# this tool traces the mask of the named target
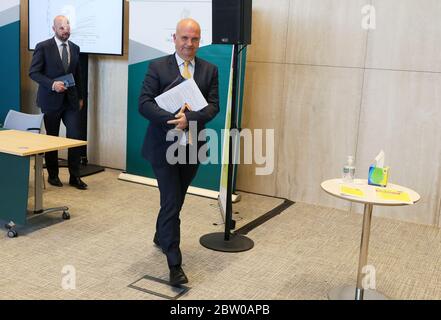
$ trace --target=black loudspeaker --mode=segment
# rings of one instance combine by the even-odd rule
[[[252,7],[252,0],[212,0],[212,44],[251,44]]]

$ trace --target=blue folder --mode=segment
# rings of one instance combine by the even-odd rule
[[[53,80],[58,81],[60,81],[64,82],[65,89],[66,88],[67,88],[75,86],[75,80],[72,73],[71,73],[64,75]]]

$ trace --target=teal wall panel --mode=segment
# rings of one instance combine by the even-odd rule
[[[9,109],[20,110],[20,29],[20,22],[18,21],[0,27],[0,43],[3,43],[0,53],[0,123],[3,123],[5,117]]]

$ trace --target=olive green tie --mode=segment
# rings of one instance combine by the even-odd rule
[[[184,61],[184,66],[182,76],[186,79],[190,79],[191,77],[191,73],[190,73],[188,65],[189,65],[189,61]]]

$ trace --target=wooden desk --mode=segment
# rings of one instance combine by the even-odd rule
[[[35,155],[35,182],[34,213],[46,213],[58,211],[63,211],[63,218],[68,219],[69,215],[67,211],[67,207],[54,208],[43,210],[42,180],[43,160],[43,156],[45,152],[53,151],[86,145],[86,141],[77,140],[61,137],[57,137],[16,130],[0,130],[0,219],[10,221],[6,226],[9,230],[7,235],[11,237],[17,236],[16,230],[14,229],[15,223],[22,224],[26,224],[29,176],[30,157]]]
[[[353,183],[349,184],[345,183],[340,179],[333,179],[322,182],[321,186],[324,191],[333,196],[353,202],[364,203],[363,226],[361,240],[357,281],[357,286],[345,286],[332,289],[328,296],[332,300],[384,300],[388,298],[374,290],[368,289],[364,289],[362,284],[363,276],[363,269],[367,264],[367,260],[371,221],[372,217],[373,205],[392,206],[401,206],[413,204],[420,200],[420,195],[413,190],[391,183],[387,185],[387,189],[391,189],[406,192],[410,198],[410,203],[398,200],[382,199],[376,195],[376,188],[381,188],[374,186],[368,185],[367,180],[359,179],[355,179]],[[363,197],[351,196],[341,193],[341,186],[342,184],[362,190],[364,195]]]

